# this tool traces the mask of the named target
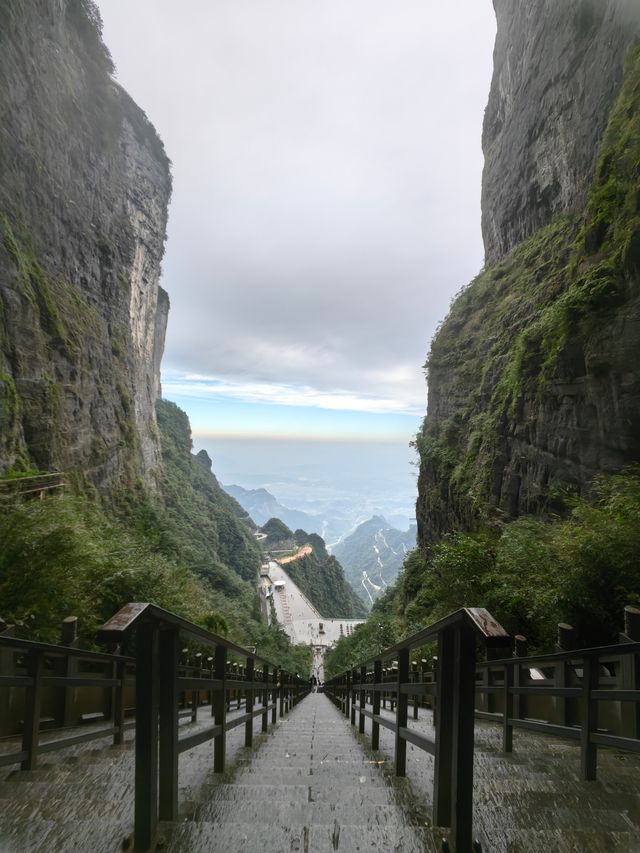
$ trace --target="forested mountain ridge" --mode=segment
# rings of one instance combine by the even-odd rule
[[[271,519],[262,529],[268,536],[265,545],[276,560],[280,555],[283,548],[291,551],[311,546],[311,553],[301,555],[294,560],[288,561],[283,567],[324,618],[357,618],[366,615],[366,608],[346,579],[343,568],[337,559],[327,552],[325,542],[319,535],[299,529],[294,532],[289,529],[278,519]]]
[[[400,531],[393,527],[381,516],[375,516],[360,525],[348,536],[332,548],[332,553],[342,563],[347,579],[363,601],[367,604],[384,592],[386,588],[394,583],[407,555],[416,546],[416,528],[413,524],[408,531]],[[365,572],[368,580],[363,582]]]

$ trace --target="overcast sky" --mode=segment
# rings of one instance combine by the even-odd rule
[[[117,66],[117,77],[153,121],[173,163],[174,188],[163,277],[172,304],[163,367],[164,393],[188,409],[196,431],[203,434],[411,436],[426,408],[426,387],[422,368],[434,330],[446,312],[452,295],[478,271],[484,259],[480,235],[481,123],[489,89],[495,22],[491,0],[183,0],[99,0],[106,42]]]

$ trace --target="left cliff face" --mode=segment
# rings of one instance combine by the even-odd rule
[[[154,489],[161,460],[154,408],[159,394],[159,372],[169,300],[158,284],[171,185],[168,161],[163,146],[144,114],[111,78],[111,61],[100,37],[99,15],[89,0],[5,0],[0,7],[0,470],[32,468],[61,470],[104,491],[141,479]]]

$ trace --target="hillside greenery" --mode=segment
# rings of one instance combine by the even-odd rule
[[[70,495],[14,504],[0,513],[0,617],[17,628],[19,636],[57,643],[63,617],[78,615],[82,644],[90,647],[98,627],[128,601],[152,601],[244,646],[256,646],[257,653],[295,672],[309,672],[310,649],[291,646],[285,633],[279,627],[267,627],[261,620],[259,597],[254,583],[262,556],[244,512],[235,501],[222,491],[204,459],[192,455],[188,417],[174,404],[163,401],[157,407],[163,459],[163,475],[157,496],[141,490],[123,495],[119,506],[103,505],[88,495]]]
[[[324,618],[353,618],[364,617],[367,611],[365,606],[346,579],[341,565],[337,559],[328,553],[323,539],[318,534],[309,534],[302,530],[295,530],[294,537],[296,544],[301,547],[308,545],[313,549],[311,553],[286,564],[285,569],[294,581],[307,596]]]
[[[590,497],[563,495],[564,513],[547,518],[529,516],[469,533],[453,533],[433,545],[429,552],[418,549],[409,555],[397,584],[375,603],[367,623],[357,628],[351,637],[341,639],[327,660],[327,671],[336,674],[461,607],[485,606],[510,634],[524,634],[533,650],[552,651],[558,622],[567,622],[575,628],[580,645],[590,646],[615,642],[623,623],[623,609],[626,604],[640,604],[640,523],[640,466],[635,466],[617,475],[599,476],[593,484]]]
[[[624,81],[604,134],[590,196],[583,212],[557,219],[521,243],[500,262],[483,270],[455,299],[448,316],[434,338],[427,363],[431,384],[445,377],[451,414],[445,419],[426,418],[416,442],[421,461],[418,514],[423,546],[427,537],[476,527],[506,512],[513,515],[509,493],[501,495],[501,470],[505,457],[505,437],[528,430],[557,381],[584,374],[584,355],[601,346],[602,337],[612,330],[623,307],[631,318],[638,312],[640,261],[640,204],[638,200],[638,176],[640,172],[640,48],[634,48],[627,58]],[[529,484],[526,512],[538,513],[558,508],[553,491]],[[606,371],[605,363],[592,369]]]

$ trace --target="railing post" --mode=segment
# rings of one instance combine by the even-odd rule
[[[410,655],[408,647],[398,651],[398,670],[396,690],[396,722],[395,745],[395,770],[396,776],[406,776],[406,760],[407,742],[401,735],[401,728],[406,728],[408,721],[408,694],[401,689],[409,681],[409,667]]]
[[[597,658],[592,656],[586,656],[583,660],[582,692],[581,701],[581,771],[582,779],[586,781],[595,781],[597,773],[597,745],[591,742],[591,734],[597,730],[598,720],[598,701],[592,698],[592,691],[598,688],[598,672],[599,662]]]
[[[418,672],[418,665],[417,661],[413,661],[411,667],[412,672],[411,679],[413,684],[416,685],[418,682],[419,673]],[[419,695],[416,693],[414,693],[413,700],[413,719],[416,720],[418,719],[418,713]]]
[[[640,654],[628,654],[622,656],[621,667],[621,688],[627,690],[640,690]],[[640,702],[621,702],[621,712],[622,732],[623,736],[640,739]],[[619,636],[620,643],[640,642],[640,608],[628,605],[624,609],[624,633]]]
[[[63,699],[62,725],[66,727],[74,725],[77,721],[75,711],[75,707],[77,692],[76,688],[70,687],[64,687]],[[75,616],[68,616],[63,620],[61,628],[61,645],[74,648],[77,647],[78,641],[77,637],[78,625],[78,618]],[[63,675],[68,678],[72,678],[77,674],[78,666],[78,661],[75,656],[69,655],[64,660],[64,668]]]
[[[350,669],[351,677],[351,715],[350,719],[351,725],[355,726],[356,718],[356,700],[355,689],[356,677],[355,679],[356,669]]]
[[[191,690],[191,722],[193,723],[197,722],[197,718],[200,701],[200,692],[197,688]],[[202,654],[198,652],[195,656],[196,662],[196,666],[192,668],[191,677],[196,678],[196,668],[197,670],[197,677],[200,678],[202,673],[201,668]]]
[[[280,667],[278,670],[278,682],[279,704],[279,714],[280,718],[284,718],[284,672]]]
[[[27,668],[28,674],[32,680],[32,684],[25,692],[25,701],[24,724],[22,743],[22,751],[27,753],[27,758],[22,761],[21,770],[34,770],[37,764],[40,722],[40,712],[42,696],[42,677],[44,662],[43,654],[36,651],[29,653]]]
[[[374,680],[373,703],[373,713],[371,743],[372,750],[379,750],[379,735],[380,725],[374,718],[380,714],[380,690],[382,674],[382,661],[379,659],[374,662]]]
[[[264,687],[262,693],[262,701],[263,709],[261,731],[265,734],[268,730],[268,712],[267,708],[268,702],[269,674],[269,665],[265,663],[263,665],[263,675]]]
[[[513,746],[513,728],[511,721],[513,718],[513,712],[514,696],[512,691],[514,678],[514,666],[505,663],[504,667],[503,686],[503,751],[507,753],[512,752]]]
[[[472,816],[474,737],[475,715],[474,711],[476,662],[475,657],[475,636],[467,624],[458,626],[455,634],[454,722],[452,798],[454,802],[452,828],[456,843],[456,850],[463,851],[472,850]]]
[[[114,694],[113,723],[117,730],[114,734],[113,741],[114,745],[122,745],[124,741],[125,705],[125,689],[126,663],[120,660],[116,662],[115,669],[115,676],[118,683],[115,689]]]
[[[343,709],[345,717],[349,717],[350,713],[350,695],[351,679],[351,675],[350,671],[347,671],[345,679],[344,696],[344,704]]]
[[[254,658],[249,656],[246,660],[246,682],[252,686],[245,690],[245,712],[251,714],[253,710],[254,691],[252,685],[254,678]],[[253,742],[253,718],[251,715],[245,724],[245,747],[251,747]]]
[[[176,821],[178,812],[178,691],[177,687],[178,669],[178,650],[179,632],[175,630],[162,630],[159,637],[160,673],[159,706],[160,725],[159,732],[159,819],[166,821]]]
[[[360,680],[359,703],[359,733],[364,734],[365,730],[365,719],[364,710],[366,702],[366,695],[365,684],[367,671],[366,666],[361,666],[360,671]]]
[[[212,708],[215,726],[221,725],[221,733],[214,738],[214,773],[221,773],[225,771],[226,757],[226,716],[227,706],[226,687],[227,665],[227,648],[220,644],[215,647],[214,658],[214,667],[215,679],[222,682],[219,689],[214,690],[212,701]]]
[[[136,851],[147,851],[153,848],[156,842],[158,818],[158,644],[158,630],[153,624],[143,623],[137,631],[136,640],[137,645],[136,658],[136,726],[135,749],[135,818],[134,843]]]
[[[454,633],[452,629],[446,629],[438,634],[438,648],[436,684],[436,700],[437,714],[435,724],[436,729],[434,775],[434,814],[433,821],[436,826],[451,826],[451,819],[453,719],[454,644]]]
[[[275,725],[277,721],[277,713],[278,691],[277,682],[278,684],[278,668],[274,666],[272,674],[272,686],[271,690],[272,704],[273,705],[271,713],[271,724]]]

